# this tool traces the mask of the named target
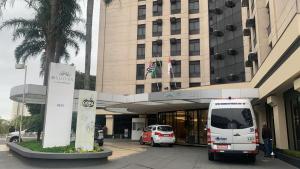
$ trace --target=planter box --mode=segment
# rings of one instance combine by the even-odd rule
[[[91,153],[57,153],[39,152],[33,151],[29,149],[23,147],[15,143],[7,143],[8,148],[9,146],[10,151],[12,151],[22,156],[27,158],[40,159],[53,159],[58,160],[56,159],[62,160],[71,159],[108,159],[106,158],[112,155],[112,151],[107,149],[105,149],[101,152]]]

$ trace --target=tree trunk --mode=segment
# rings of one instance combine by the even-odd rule
[[[89,90],[90,88],[90,75],[91,59],[92,37],[92,30],[93,14],[94,4],[94,0],[87,0],[87,13],[86,30],[86,48],[85,65],[85,74],[84,85],[84,89]]]

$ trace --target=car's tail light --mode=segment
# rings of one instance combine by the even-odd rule
[[[174,133],[172,133],[168,136],[173,137],[174,137]]]
[[[158,132],[155,132],[154,134],[161,137],[162,135],[163,137],[162,133]]]
[[[259,134],[258,129],[255,129],[255,140],[251,143],[258,144],[259,144]]]
[[[208,127],[207,132],[207,143],[212,143],[211,138],[211,131]]]

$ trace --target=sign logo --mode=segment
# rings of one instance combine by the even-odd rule
[[[91,98],[89,99],[84,99],[82,102],[82,106],[85,107],[94,107],[95,103],[93,99]]]

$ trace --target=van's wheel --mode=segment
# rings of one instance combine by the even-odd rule
[[[209,161],[214,161],[215,159],[215,155],[212,153],[208,152],[208,157]]]
[[[173,144],[170,144],[167,146],[172,147],[173,147]]]
[[[255,163],[256,161],[256,156],[249,156],[248,158],[250,163]]]
[[[139,141],[140,143],[140,145],[144,145],[146,143],[143,142],[143,138],[141,136]]]
[[[152,137],[151,140],[151,146],[154,147],[157,145],[155,143]]]

